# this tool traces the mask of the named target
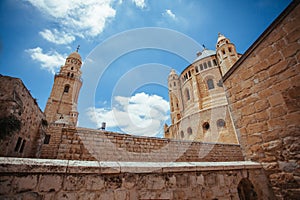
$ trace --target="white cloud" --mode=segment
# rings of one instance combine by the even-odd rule
[[[167,8],[163,14],[165,16],[167,16],[174,20],[176,20],[176,15],[170,10],[168,9]]]
[[[138,7],[142,9],[146,7],[146,5],[145,0],[132,0],[133,3]]]
[[[60,32],[56,29],[52,29],[54,30],[52,31],[48,29],[45,29],[45,30],[38,33],[45,39],[50,42],[57,44],[68,44],[74,41],[75,39],[75,37],[74,36],[69,34],[65,32],[64,31]]]
[[[114,105],[112,109],[98,108],[89,108],[88,114],[91,120],[96,123],[99,128],[102,122],[106,122],[106,126],[109,128],[117,127],[129,134],[137,135],[150,136],[155,136],[163,133],[163,126],[165,122],[169,117],[168,113],[169,109],[169,103],[161,97],[156,95],[150,95],[143,93],[138,93],[133,96],[129,97],[116,96],[114,99],[116,104]]]
[[[59,30],[54,29],[53,31],[50,30],[41,32],[41,35],[49,41],[53,43],[53,39],[58,37],[58,33],[66,33],[66,38],[60,40],[60,44],[63,44],[63,42],[69,43],[76,35],[83,38],[90,37],[94,37],[100,34],[103,30],[105,26],[107,20],[114,17],[116,12],[110,5],[114,0],[82,0],[72,1],[50,0],[28,0],[30,3],[42,12],[51,17],[55,22],[59,24]]]
[[[53,75],[58,68],[65,62],[66,55],[62,55],[58,53],[55,51],[51,51],[47,53],[43,53],[43,49],[39,47],[36,48],[30,49],[28,49],[24,51],[31,55],[30,56],[32,59],[41,63],[41,67],[49,71],[50,71]]]

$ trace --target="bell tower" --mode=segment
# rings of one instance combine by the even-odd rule
[[[66,60],[64,65],[60,69],[59,73],[56,74],[54,78],[54,82],[50,96],[48,99],[44,113],[49,124],[61,125],[66,126],[76,126],[78,118],[77,103],[80,89],[82,85],[81,74],[82,74],[81,69],[82,62],[81,57],[78,52],[79,46],[78,46],[77,50],[69,55]]]
[[[216,46],[216,52],[218,60],[219,65],[221,69],[222,76],[224,76],[226,73],[234,64],[238,59],[239,57],[236,51],[236,49],[234,44],[230,42],[230,40],[223,35],[219,33],[218,36],[218,38]]]

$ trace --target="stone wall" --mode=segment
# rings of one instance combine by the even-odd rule
[[[147,163],[107,162],[85,161],[59,160],[29,159],[7,158],[0,158],[0,199],[71,199],[101,199],[105,200],[110,199],[120,200],[143,199],[198,199],[208,200],[217,199],[228,199],[239,200],[241,196],[254,197],[253,199],[273,200],[274,198],[265,175],[259,164],[251,162],[199,163]]]
[[[152,161],[160,161],[164,162],[173,161],[189,161],[240,161],[244,160],[241,150],[239,145],[231,144],[206,143],[190,141],[183,141],[168,139],[154,138],[134,136],[126,134],[121,134],[92,129],[80,128],[64,128],[62,129],[56,129],[56,131],[54,140],[50,139],[50,144],[43,144],[41,158],[53,158],[62,159],[85,160],[112,161],[143,161],[147,162]],[[59,148],[54,146],[59,143]]]
[[[227,74],[224,77],[224,82],[234,122],[242,149],[246,159],[262,163],[277,195],[278,199],[300,199],[300,169],[299,165],[300,145],[300,78],[300,9],[299,1],[293,1],[290,5],[270,26],[246,52]]]
[[[46,122],[44,121],[45,117],[43,113],[37,104],[36,99],[33,98],[28,90],[20,79],[11,77],[5,76],[0,75],[0,117],[1,125],[0,132],[1,136],[0,143],[0,156],[32,157],[37,157],[40,153],[40,148],[45,134]],[[13,131],[3,131],[8,129]],[[16,128],[18,126],[19,123],[20,128]],[[5,135],[5,137],[1,137]]]

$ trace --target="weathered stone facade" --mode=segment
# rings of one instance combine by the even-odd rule
[[[76,160],[120,161],[143,162],[199,162],[208,161],[212,162],[237,161],[244,161],[243,156],[239,145],[233,144],[229,144],[207,143],[191,141],[182,141],[178,140],[154,138],[133,136],[132,135],[115,133],[98,130],[82,128],[62,128],[51,129],[56,132],[56,139],[48,144],[44,144],[42,150],[41,158],[46,158]]]
[[[300,150],[300,94],[300,8],[299,1],[294,1],[270,26],[246,52],[227,73],[224,78],[224,83],[231,111],[241,146],[246,159],[262,163],[278,199],[300,199],[300,164],[299,160]]]
[[[37,104],[36,99],[33,98],[28,90],[20,79],[6,76],[0,75],[0,117],[1,125],[0,132],[1,136],[0,143],[0,156],[30,157],[38,157],[40,154],[40,150],[45,134],[47,123],[44,115]]]
[[[0,198],[3,199],[57,199],[97,199],[102,200],[113,199],[117,200],[156,199],[176,199],[180,200],[185,199],[194,200],[231,199],[235,200],[244,199],[256,199],[273,200],[274,197],[270,189],[263,171],[259,164],[250,162],[199,163],[180,163],[176,164],[166,162],[162,163],[116,162],[76,161],[51,160],[4,158],[0,158]]]
[[[172,123],[169,127],[165,125],[165,138],[175,138],[179,140],[191,140],[207,142],[214,142],[232,144],[237,144],[238,142],[235,131],[228,108],[228,104],[222,82],[222,74],[227,72],[240,56],[236,51],[234,44],[230,42],[230,40],[223,35],[219,34],[218,40],[216,46],[216,51],[205,49],[198,53],[195,61],[190,65],[178,76],[174,70],[172,70],[168,78],[169,90],[171,122]]]

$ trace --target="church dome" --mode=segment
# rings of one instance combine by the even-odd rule
[[[77,51],[76,51],[72,53],[67,57],[70,58],[75,58],[80,60],[81,62],[81,57]]]
[[[197,58],[193,61],[195,62],[204,58],[208,57],[212,55],[214,55],[217,53],[213,50],[204,49],[202,52],[198,52],[197,54]]]

